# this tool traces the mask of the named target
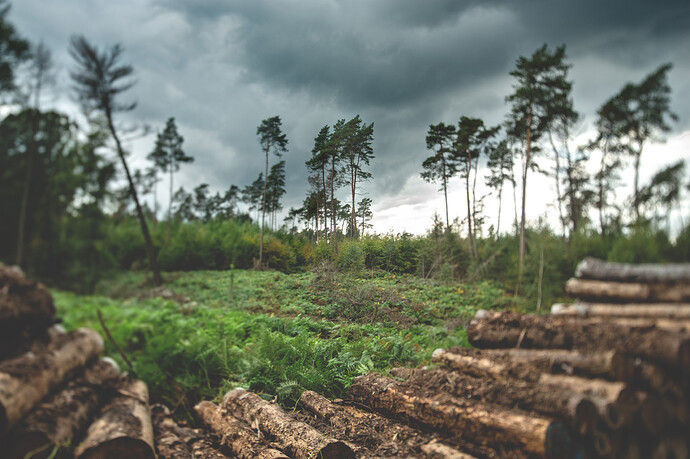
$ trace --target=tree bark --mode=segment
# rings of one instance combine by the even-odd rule
[[[325,436],[307,424],[294,420],[277,405],[264,400],[255,394],[238,388],[228,392],[224,397],[222,407],[237,418],[242,420],[268,434],[271,440],[278,442],[287,453],[297,459],[309,459],[316,457],[325,459],[332,458],[355,458],[354,453],[348,445],[343,442]]]
[[[99,415],[89,428],[84,440],[75,451],[75,456],[79,459],[103,459],[119,457],[131,459],[155,459],[153,431],[148,402],[149,396],[146,384],[139,380],[123,381],[118,388],[118,393],[101,411]]]
[[[574,278],[567,281],[565,288],[567,294],[580,299],[598,302],[605,302],[609,301],[617,303],[626,302],[690,302],[690,282],[677,284],[657,283],[646,283],[614,282]]]
[[[288,456],[264,443],[248,425],[229,414],[213,403],[205,401],[203,401],[194,407],[195,412],[204,423],[207,426],[213,431],[232,452],[238,459],[288,459]]]
[[[21,459],[28,457],[35,459],[48,458],[53,451],[65,453],[66,447],[86,426],[97,408],[105,399],[109,389],[117,380],[120,374],[117,365],[110,359],[99,361],[87,369],[83,376],[70,382],[61,392],[37,406],[11,434],[8,459]],[[33,451],[41,451],[40,453],[28,454]]]
[[[690,371],[690,333],[683,331],[674,331],[647,326],[637,326],[591,319],[581,319],[553,316],[543,316],[521,315],[516,313],[479,311],[468,327],[467,334],[470,343],[479,348],[504,348],[519,347],[541,349],[553,348],[564,349],[576,349],[593,352],[599,349],[612,349],[640,357],[685,371]]]
[[[554,315],[580,317],[598,316],[607,317],[637,317],[679,319],[690,320],[690,303],[651,303],[617,304],[578,302],[571,304],[554,304],[551,309],[551,314]]]
[[[139,202],[138,195],[127,164],[124,151],[114,125],[111,112],[106,109],[106,117],[110,131],[116,143],[117,152],[123,166],[128,182],[132,198],[134,201],[137,214],[145,244],[149,264],[153,274],[155,286],[159,286],[163,283],[158,264],[152,240],[148,228],[144,214]]]
[[[537,416],[529,416],[521,413],[477,403],[443,394],[431,396],[422,395],[411,386],[400,384],[393,380],[371,372],[369,375],[358,377],[347,392],[351,398],[372,408],[408,420],[464,437],[473,441],[493,445],[510,445],[540,457],[568,457],[574,453],[571,449],[575,441],[562,425]],[[562,436],[561,441],[557,440],[556,432]]]
[[[463,457],[458,455],[463,454],[468,458],[473,457],[441,442],[436,438],[430,441],[429,436],[407,425],[386,418],[378,414],[362,410],[350,405],[331,402],[324,397],[312,391],[305,391],[300,398],[300,404],[310,412],[330,425],[331,431],[334,435],[351,441],[359,447],[354,451],[358,457],[415,457],[421,449],[432,457]],[[497,452],[486,447],[464,441],[460,438],[453,438],[459,448],[486,457],[494,457],[499,456]],[[449,456],[438,455],[444,450]]]
[[[617,282],[660,283],[686,283],[690,282],[690,263],[634,264],[607,262],[591,257],[587,257],[577,265],[575,274],[577,278]]]
[[[450,373],[442,370],[414,372],[407,382],[424,386],[424,381],[439,381],[438,387],[447,387],[447,391],[459,397],[510,407],[515,406],[525,410],[537,412],[567,421],[579,431],[584,432],[594,427],[600,418],[612,426],[619,427],[616,402],[624,384],[598,380],[592,380],[569,376],[551,375],[542,371],[549,369],[522,362],[513,362],[509,360],[499,363],[489,359],[438,351],[434,353],[433,360],[455,370]]]
[[[75,373],[86,366],[87,362],[96,357],[103,349],[103,340],[95,331],[88,329],[79,329],[66,335],[53,347],[39,354],[27,353],[14,359],[0,362],[0,434],[4,433],[25,415],[45,396]]]
[[[203,431],[187,427],[179,426],[173,419],[169,409],[165,406],[157,404],[151,407],[152,418],[156,447],[159,458],[168,459],[223,459],[228,457],[219,451],[215,441]]]

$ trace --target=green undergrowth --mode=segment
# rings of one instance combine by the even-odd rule
[[[427,363],[435,348],[467,345],[465,325],[479,308],[504,308],[510,300],[501,289],[490,283],[442,285],[411,276],[369,271],[347,276],[323,266],[318,272],[291,274],[237,270],[231,271],[202,271],[166,274],[166,286],[154,290],[141,273],[125,273],[99,286],[98,295],[84,296],[58,291],[54,293],[59,314],[68,330],[83,326],[102,331],[96,314],[99,308],[116,342],[122,347],[133,364],[136,375],[148,383],[153,400],[164,402],[179,413],[189,415],[192,406],[202,399],[218,399],[230,388],[241,386],[287,405],[293,404],[303,390],[310,389],[329,397],[342,396],[355,377],[376,370],[384,372],[395,366],[415,366]],[[112,343],[106,341],[106,352],[127,369]]]

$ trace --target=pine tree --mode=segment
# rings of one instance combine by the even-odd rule
[[[535,158],[540,150],[539,145],[541,138],[551,124],[557,107],[561,107],[567,104],[572,85],[566,78],[569,67],[565,62],[565,45],[559,46],[551,53],[545,43],[528,58],[522,56],[518,58],[515,69],[509,74],[516,79],[513,93],[505,98],[511,105],[511,111],[506,122],[507,134],[523,146],[522,152],[523,160],[521,181],[522,187],[521,206],[518,284],[524,269],[525,250],[526,195],[529,170],[538,168]]]
[[[182,148],[184,140],[182,136],[178,133],[174,118],[172,117],[167,120],[165,128],[162,133],[158,133],[154,149],[148,156],[161,171],[170,175],[170,183],[169,187],[170,191],[169,214],[167,225],[166,245],[170,245],[172,212],[173,184],[173,174],[179,170],[181,163],[187,163],[195,161],[193,157],[186,155]]]
[[[428,131],[426,138],[426,149],[434,151],[434,154],[426,159],[422,164],[424,170],[420,175],[425,181],[432,182],[441,181],[441,188],[444,192],[446,224],[446,232],[450,227],[449,221],[447,187],[449,179],[456,174],[456,165],[453,159],[454,146],[455,138],[457,133],[454,125],[447,125],[443,123],[435,125],[430,125]]]
[[[275,116],[262,121],[261,125],[257,127],[257,134],[259,137],[259,142],[265,154],[265,176],[268,177],[269,171],[269,154],[272,150],[276,156],[281,157],[283,152],[287,151],[287,145],[288,141],[281,129],[282,122],[279,116]],[[267,188],[267,179],[264,184],[261,212],[260,251],[259,266],[263,268],[263,249]]]

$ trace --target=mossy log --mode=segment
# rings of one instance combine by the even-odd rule
[[[92,330],[83,328],[69,333],[59,338],[59,342],[50,347],[43,352],[36,354],[28,352],[16,358],[0,362],[0,433],[4,433],[13,426],[25,415],[44,397],[77,372],[83,369],[89,361],[95,358],[103,349],[103,341],[99,334]]]
[[[591,257],[587,257],[578,264],[575,273],[576,277],[586,279],[591,279],[608,281],[650,283],[690,283],[690,263],[672,263],[654,264],[650,263],[640,264],[635,264],[607,262]]]
[[[298,459],[309,459],[316,457],[325,459],[332,458],[354,458],[355,456],[350,446],[343,442],[326,436],[307,424],[293,419],[276,404],[265,401],[255,394],[239,388],[228,392],[224,397],[222,407],[231,414],[270,436],[270,440],[280,444],[282,449],[289,455]]]
[[[646,326],[635,326],[597,320],[564,317],[524,315],[510,312],[497,312],[479,311],[468,326],[467,335],[470,343],[479,348],[497,348],[576,349],[588,352],[594,352],[601,349],[614,350],[660,363],[673,368],[690,371],[690,332],[669,330]]]
[[[117,381],[120,375],[118,366],[111,359],[101,359],[89,367],[82,376],[70,382],[64,389],[40,404],[13,430],[9,443],[8,458],[13,459],[21,459],[28,457],[35,459],[48,458],[55,451],[63,451],[66,445],[71,443],[75,436],[85,428],[100,404],[104,402],[110,394],[110,389]]]
[[[572,278],[566,282],[565,290],[567,294],[579,299],[601,302],[611,301],[615,303],[674,302],[678,303],[690,301],[690,282],[674,284],[662,283],[638,283],[616,282]]]
[[[539,457],[573,457],[576,453],[577,446],[574,438],[563,424],[538,416],[496,407],[445,394],[429,396],[423,391],[374,373],[358,377],[348,390],[348,397],[373,409],[393,416],[464,437],[475,442],[492,445],[509,445]]]
[[[85,440],[75,449],[75,457],[82,459],[100,459],[115,458],[140,459],[155,459],[153,430],[148,402],[149,398],[147,386],[144,382],[137,380],[123,380],[117,389],[117,394],[102,410],[88,429]]]
[[[217,405],[211,402],[203,401],[194,407],[195,412],[205,425],[215,433],[221,440],[223,444],[229,448],[233,455],[240,459],[289,459],[284,453],[272,447],[260,439],[257,435],[246,423],[235,418]]]

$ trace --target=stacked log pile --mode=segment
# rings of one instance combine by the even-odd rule
[[[98,359],[105,345],[98,333],[90,329],[80,329],[67,333],[57,324],[55,307],[49,291],[40,283],[27,279],[19,268],[0,265],[0,446],[1,456],[9,459],[67,457],[93,458],[112,457],[155,458],[146,384],[123,376],[114,362],[108,359]]]
[[[438,350],[433,359],[445,367],[414,378],[443,380],[446,388],[452,393],[488,402],[509,405],[564,422],[588,455],[594,457],[688,457],[690,424],[689,386],[690,362],[690,331],[659,327],[648,321],[640,323],[565,316],[535,316],[506,312],[479,312],[468,328],[468,339],[477,349]]]
[[[566,283],[566,293],[575,298],[576,302],[572,304],[557,304],[552,307],[552,314],[559,315],[594,317],[641,318],[657,321],[667,326],[690,327],[690,264],[629,264],[605,262],[592,258],[586,258],[577,267],[575,276]]]

